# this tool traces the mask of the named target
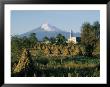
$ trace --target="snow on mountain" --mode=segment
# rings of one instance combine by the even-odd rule
[[[62,30],[54,26],[47,23],[45,23],[40,26],[42,30],[43,29],[45,31],[57,31],[55,32],[60,31]]]
[[[46,31],[54,31],[49,25],[48,23],[44,23],[46,24],[42,24],[41,27],[43,29]]]

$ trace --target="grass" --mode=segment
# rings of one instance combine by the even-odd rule
[[[76,56],[67,56],[63,57],[65,56],[60,57],[62,56],[58,57],[59,56],[50,57],[44,56],[46,57],[42,57],[34,58],[34,65],[36,70],[35,73],[37,77],[52,77],[50,76],[55,77],[99,77],[100,75],[100,63],[99,58],[92,57]]]

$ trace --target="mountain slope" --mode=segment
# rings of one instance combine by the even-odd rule
[[[32,33],[36,33],[36,37],[39,39],[37,40],[41,40],[46,36],[50,38],[50,37],[54,37],[58,36],[56,35],[59,34],[59,33],[63,35],[67,38],[69,38],[70,33],[65,31],[63,31],[60,29],[47,23],[42,24],[40,27],[39,27],[32,30],[21,35],[22,36],[28,36]],[[79,37],[80,35],[80,33],[74,33],[73,31],[74,36]]]

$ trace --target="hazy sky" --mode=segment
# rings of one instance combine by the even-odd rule
[[[17,34],[21,34],[27,32],[36,28],[40,26],[44,23],[47,22],[50,24],[59,28],[66,31],[70,31],[71,28],[74,32],[80,32],[82,24],[85,22],[89,22],[89,23],[93,24],[94,21],[99,21],[100,23],[100,11],[96,10],[78,10],[80,11],[76,10],[77,11],[73,10],[63,10],[65,11],[59,10],[38,10],[40,11],[36,10],[15,10],[11,11],[11,34],[13,35]]]

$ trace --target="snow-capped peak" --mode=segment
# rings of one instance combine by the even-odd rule
[[[54,31],[48,23],[45,23],[41,25],[41,28],[45,30],[46,31]]]

